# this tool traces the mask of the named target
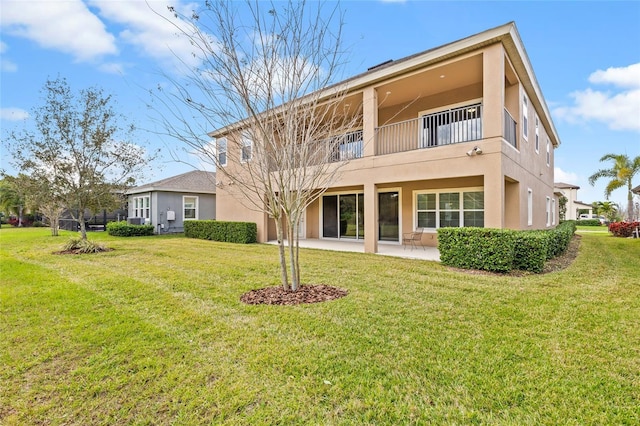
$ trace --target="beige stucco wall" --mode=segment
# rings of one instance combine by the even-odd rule
[[[340,169],[340,177],[328,192],[364,192],[365,214],[365,251],[377,251],[377,193],[391,188],[400,191],[401,234],[413,230],[415,218],[414,191],[465,188],[483,188],[485,200],[485,228],[546,229],[546,198],[554,199],[553,176],[554,147],[551,143],[550,162],[546,163],[546,147],[550,130],[543,125],[551,119],[539,120],[540,150],[535,152],[535,116],[544,113],[534,106],[542,104],[523,82],[526,78],[518,75],[508,52],[501,43],[493,43],[471,53],[466,53],[458,59],[449,57],[444,62],[432,64],[423,69],[389,81],[382,81],[360,90],[363,103],[364,157],[332,166]],[[417,118],[426,111],[478,99],[483,105],[482,140],[376,156],[373,148],[375,129],[381,125]],[[258,226],[258,241],[274,239],[274,230],[265,214],[249,210],[239,200],[243,192],[227,184],[217,188],[217,216],[219,220],[242,220],[256,222]],[[318,238],[322,236],[320,203],[316,200],[307,210],[305,238]],[[517,123],[518,142],[515,148],[503,139],[504,115],[506,107]],[[530,101],[528,107],[528,140],[522,137],[522,99],[525,94]],[[533,216],[531,226],[528,222],[528,190],[533,194]],[[425,244],[435,245],[438,241],[433,233],[424,236]],[[239,152],[230,144],[228,158],[239,158]],[[482,155],[466,155],[473,146],[481,147]],[[558,206],[556,201],[556,217],[553,223],[557,224]],[[229,164],[237,169],[241,164]]]

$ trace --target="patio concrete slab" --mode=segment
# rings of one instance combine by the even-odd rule
[[[409,247],[405,248],[399,244],[392,244],[378,243],[378,255],[414,259],[434,261],[439,261],[440,257],[439,250],[435,247],[420,247],[412,249]],[[353,241],[318,239],[305,239],[299,241],[300,248],[306,248],[335,251],[364,253],[364,242]],[[277,244],[277,241],[268,241],[268,244]]]

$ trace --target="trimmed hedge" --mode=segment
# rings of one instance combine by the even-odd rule
[[[122,221],[118,222],[111,222],[107,223],[106,229],[108,234],[114,236],[128,237],[133,236],[149,236],[154,234],[154,229],[153,225],[135,225]]]
[[[602,226],[603,224],[597,219],[588,219],[584,220],[580,220],[579,222],[579,225],[584,226]]]
[[[256,223],[248,222],[233,222],[210,220],[192,220],[184,222],[184,231],[186,237],[210,240],[222,242],[242,243],[243,244],[255,243],[257,240],[257,227]]]
[[[459,268],[485,270],[493,272],[508,272],[514,269],[538,273],[542,272],[546,261],[562,253],[566,250],[575,231],[575,221],[565,221],[554,229],[534,231],[521,231],[484,228],[438,228],[438,247],[442,264]]]

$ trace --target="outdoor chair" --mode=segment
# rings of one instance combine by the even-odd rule
[[[423,228],[417,228],[414,232],[408,233],[404,233],[402,243],[405,250],[408,244],[412,248],[410,249],[417,248],[418,243],[425,251],[425,247],[422,241]]]

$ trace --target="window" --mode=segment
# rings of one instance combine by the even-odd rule
[[[416,193],[415,204],[416,218],[415,222],[417,228],[463,227],[484,227],[484,191],[463,190],[463,191],[432,192]]]
[[[552,219],[551,217],[552,225],[555,225],[556,221],[555,222],[556,214],[556,202],[555,198],[551,200],[551,211]]]
[[[549,166],[550,166],[550,143],[549,139],[547,139],[546,148],[546,165]]]
[[[222,166],[226,166],[227,164],[227,140],[226,138],[222,138],[218,140],[217,141],[217,153],[218,165]]]
[[[241,161],[243,162],[247,162],[251,160],[252,158],[252,143],[251,139],[243,138],[241,144]]]
[[[421,117],[421,123],[422,133],[420,141],[420,148],[430,147],[455,143],[482,139],[482,107],[481,103],[468,105],[428,114]]]
[[[143,196],[141,197],[134,197],[133,200],[134,204],[133,217],[139,218],[150,219],[150,196]]]
[[[533,222],[533,194],[532,189],[528,189],[527,200],[527,222],[528,226],[532,226]]]
[[[525,140],[528,138],[528,101],[526,95],[523,94],[523,98],[522,113],[523,117],[522,120],[523,136]]]
[[[550,226],[551,224],[551,201],[550,197],[547,196],[546,199],[546,226]]]
[[[535,118],[535,149],[536,153],[539,153],[539,120],[537,116]]]
[[[183,196],[183,200],[184,220],[194,219],[198,219],[197,208],[198,200],[198,196]]]

